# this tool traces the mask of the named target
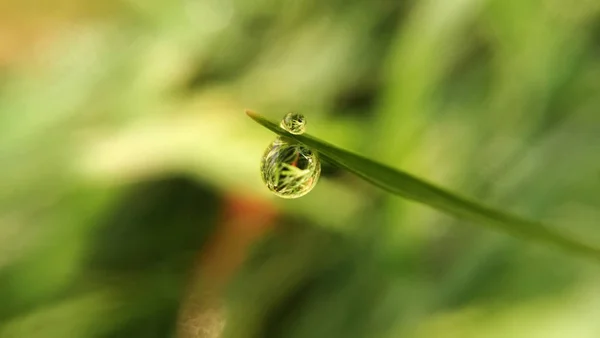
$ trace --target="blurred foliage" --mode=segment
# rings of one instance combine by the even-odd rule
[[[214,230],[225,226],[217,215],[230,196],[254,200],[277,209],[277,229],[253,246],[249,259],[233,280],[224,302],[225,337],[583,337],[600,337],[599,266],[543,247],[477,229],[373,188],[332,167],[311,194],[294,201],[276,200],[262,185],[258,171],[260,156],[274,135],[258,127],[243,114],[244,107],[263,112],[275,120],[291,109],[306,114],[310,134],[395,167],[401,168],[493,206],[548,223],[593,243],[600,243],[600,34],[600,2],[592,0],[569,2],[555,0],[291,1],[199,0],[173,1],[114,0],[96,3],[76,0],[37,2],[10,0],[0,2],[0,323],[0,337],[215,337],[203,329],[188,333],[175,327],[190,284],[204,290],[207,278],[192,279],[195,257],[205,252]],[[237,250],[234,242],[222,252]]]

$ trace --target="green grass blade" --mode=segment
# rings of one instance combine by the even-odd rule
[[[436,186],[414,176],[361,156],[336,147],[328,143],[306,134],[294,135],[289,133],[271,121],[253,112],[247,111],[248,116],[271,131],[299,142],[318,152],[321,157],[332,164],[344,169],[383,189],[407,199],[423,203],[443,212],[474,223],[488,226],[515,236],[547,243],[572,252],[595,258],[600,260],[600,248],[575,240],[560,233],[553,228],[541,223],[524,219],[483,205]]]

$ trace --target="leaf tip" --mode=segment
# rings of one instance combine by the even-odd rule
[[[258,116],[259,115],[255,112],[249,109],[245,109],[245,112],[249,117],[254,118]]]

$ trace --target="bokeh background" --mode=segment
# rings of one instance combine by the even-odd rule
[[[31,1],[1,0],[0,9],[0,338],[100,337],[328,337],[409,337],[413,338],[514,337],[600,338],[600,264],[469,224],[387,194],[338,169],[325,166],[321,181],[310,194],[294,201],[273,197],[260,181],[259,162],[263,151],[276,136],[244,116],[247,107],[276,121],[292,109],[306,115],[309,133],[339,146],[402,169],[490,205],[551,224],[591,243],[600,243],[600,2],[593,0],[375,0],[369,1],[183,0]]]

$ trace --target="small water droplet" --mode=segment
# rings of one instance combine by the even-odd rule
[[[280,127],[293,134],[298,135],[304,133],[305,129],[306,121],[304,115],[293,112],[289,112],[291,113],[286,114],[280,123]]]
[[[263,181],[270,190],[279,197],[291,199],[300,197],[305,195],[313,189],[319,178],[321,170],[321,165],[317,154],[307,147],[280,136],[273,141],[266,150],[262,158],[260,168]],[[305,130],[306,121],[303,115],[295,113],[288,113],[281,122],[280,126],[291,133],[296,134],[302,134]]]

